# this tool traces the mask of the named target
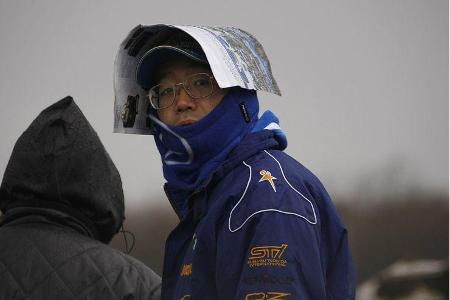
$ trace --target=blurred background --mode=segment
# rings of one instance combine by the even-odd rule
[[[261,42],[271,62],[272,70],[282,92],[282,97],[260,92],[261,110],[271,109],[278,117],[289,141],[287,152],[314,172],[325,185],[349,230],[349,238],[357,269],[358,299],[446,299],[448,294],[449,212],[448,198],[449,168],[448,20],[449,4],[446,0],[271,1],[164,1],[50,1],[0,0],[0,124],[2,131],[0,149],[0,169],[3,173],[16,140],[42,109],[67,95],[73,97],[99,135],[121,173],[126,199],[126,230],[133,232],[136,238],[132,254],[161,274],[165,238],[178,221],[164,194],[160,158],[151,136],[113,134],[113,63],[119,44],[134,25],[159,23],[234,26],[250,32]],[[125,250],[124,236],[119,235],[112,242],[113,247]]]

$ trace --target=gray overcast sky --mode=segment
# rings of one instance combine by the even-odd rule
[[[289,140],[288,152],[319,176],[332,196],[348,197],[363,184],[375,190],[400,191],[411,188],[447,192],[448,178],[448,0],[300,1],[114,1],[0,1],[0,87],[2,142],[0,146],[0,170],[4,171],[15,141],[42,109],[67,95],[72,95],[98,133],[121,173],[129,207],[136,207],[151,198],[154,202],[163,201],[161,165],[152,137],[112,134],[113,114],[113,61],[119,44],[131,28],[140,23],[148,24],[161,23],[236,26],[254,34],[262,43],[271,62],[273,72],[283,94],[282,98],[261,92],[262,111],[270,108],[279,118]]]

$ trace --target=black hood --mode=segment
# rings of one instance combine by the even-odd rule
[[[71,216],[88,228],[95,238],[103,242],[108,243],[121,227],[124,217],[124,200],[120,176],[114,164],[102,144],[96,133],[70,96],[59,101],[42,111],[17,141],[6,169],[0,189],[0,210],[7,215],[9,211],[20,209],[23,215],[24,208],[33,208],[28,211],[33,213],[42,208],[60,211]]]

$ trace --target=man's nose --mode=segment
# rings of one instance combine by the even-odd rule
[[[178,89],[176,90],[175,101],[175,106],[177,111],[182,111],[190,109],[194,109],[196,105],[196,100],[189,95],[186,90],[184,86],[178,86]]]

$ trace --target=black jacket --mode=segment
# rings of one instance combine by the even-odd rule
[[[152,299],[160,299],[160,277],[142,263],[131,257],[106,245],[119,230],[124,218],[124,200],[120,176],[99,138],[71,97],[66,97],[43,111],[17,141],[6,169],[0,189],[0,209],[2,213],[0,227],[0,299]]]

